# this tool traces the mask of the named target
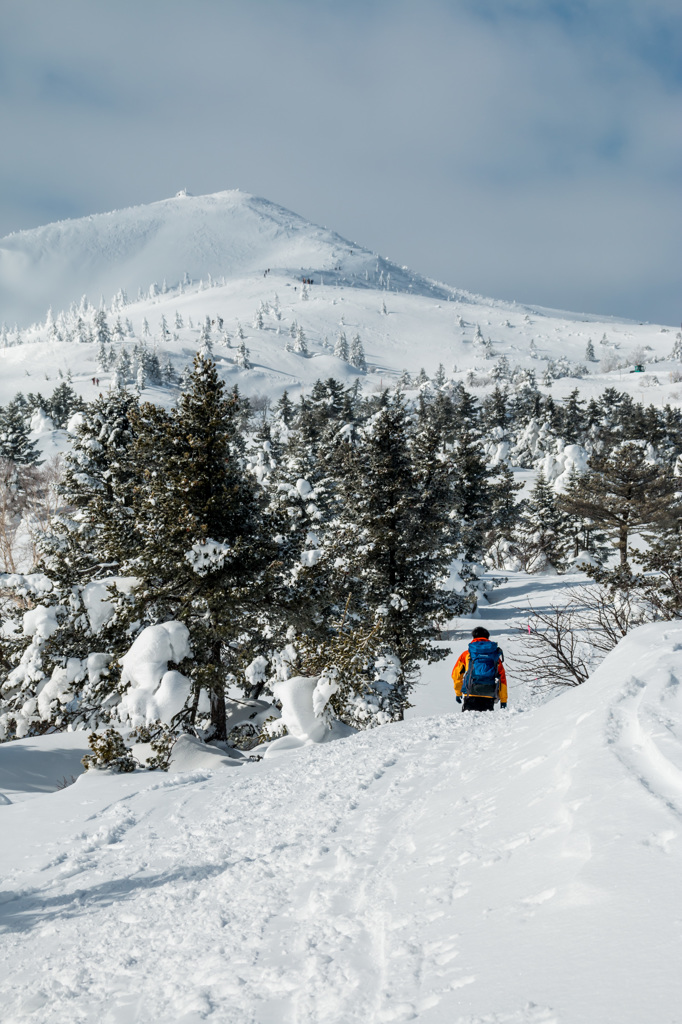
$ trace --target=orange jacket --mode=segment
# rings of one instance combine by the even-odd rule
[[[467,648],[459,657],[452,671],[452,676],[455,692],[457,696],[461,696],[463,681],[465,675],[468,668],[469,660],[469,653]],[[502,661],[498,662],[498,675],[500,680],[499,697],[501,703],[507,703],[507,684],[505,670]],[[477,638],[472,641],[481,640],[486,638]],[[486,699],[494,699],[492,698],[483,698]]]

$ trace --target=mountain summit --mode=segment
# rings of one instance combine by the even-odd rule
[[[454,293],[407,271],[274,203],[234,189],[197,197],[183,190],[174,197],[149,204],[57,223],[12,234],[0,240],[0,320],[25,326],[45,316],[46,308],[65,309],[84,294],[95,304],[123,289],[131,301],[153,288],[173,287],[185,280],[251,277],[269,269],[287,272],[297,279],[304,275],[331,282],[382,288],[387,280],[391,289],[444,298]]]

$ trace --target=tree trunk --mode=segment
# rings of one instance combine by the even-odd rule
[[[224,691],[222,685],[219,690],[211,689],[210,696],[210,707],[212,734],[210,738],[220,740],[226,740],[227,736],[226,731],[226,715]]]
[[[619,528],[619,539],[618,546],[620,558],[620,564],[623,565],[627,563],[628,543],[628,526],[625,524],[621,524]]]
[[[212,645],[211,654],[214,677],[210,693],[210,709],[212,733],[212,739],[226,740],[227,736],[226,727],[226,719],[225,696],[221,660],[221,642],[217,639]]]

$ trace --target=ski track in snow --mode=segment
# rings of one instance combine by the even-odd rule
[[[401,723],[235,770],[186,772],[173,776],[88,774],[66,790],[0,809],[21,856],[6,850],[0,906],[1,996],[4,1022],[139,1024],[150,1022],[245,1024],[378,1024],[416,1020],[428,1024],[668,1024],[680,1020],[680,984],[671,966],[681,950],[682,916],[674,910],[680,872],[682,698],[677,674],[682,627],[660,624],[636,631],[599,669],[590,684],[520,714],[462,715],[458,712]],[[639,680],[648,665],[648,685]]]
[[[406,729],[390,728],[373,735],[339,743],[233,778],[191,772],[121,797],[95,814],[67,850],[53,851],[37,866],[41,887],[3,895],[0,922],[13,939],[12,958],[19,957],[3,999],[21,1017],[34,1010],[46,1021],[202,1020],[220,1007],[220,1021],[401,1021],[438,1006],[445,996],[474,982],[475,976],[460,960],[461,949],[448,912],[463,893],[459,866],[480,855],[481,805],[463,801],[454,859],[452,835],[433,840],[426,876],[413,838],[427,812],[422,793],[449,797],[450,775],[462,765],[458,741],[483,749],[510,732],[510,720],[493,723],[453,716],[444,722],[425,721]],[[37,992],[32,964],[35,936],[51,950]],[[100,956],[92,956],[94,918],[104,933]],[[437,925],[428,943],[419,940],[423,924]],[[408,905],[392,908],[398,893],[410,893]],[[443,780],[443,752],[451,770]],[[159,805],[159,788],[169,797]],[[492,800],[482,810],[493,813]]]

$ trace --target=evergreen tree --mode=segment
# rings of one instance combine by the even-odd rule
[[[296,333],[296,336],[293,347],[293,351],[302,355],[308,355],[307,341],[303,330],[301,326],[299,326]]]
[[[497,381],[505,380],[509,380],[511,376],[509,362],[506,356],[502,354],[491,369],[490,374],[493,379]]]
[[[169,355],[167,358],[161,371],[161,380],[164,385],[170,387],[176,386],[178,382],[178,375],[174,368]]]
[[[561,415],[561,431],[564,441],[569,444],[582,443],[586,427],[585,410],[585,403],[579,399],[580,391],[576,388],[569,395],[565,402]]]
[[[366,372],[367,368],[366,360],[363,346],[359,334],[355,334],[352,339],[350,349],[349,360],[349,364],[362,372]]]
[[[570,514],[589,520],[617,537],[620,565],[628,562],[628,542],[632,531],[657,524],[662,526],[669,522],[676,489],[675,481],[669,469],[657,462],[647,461],[646,447],[636,442],[623,442],[612,448],[605,448],[592,455],[588,463],[589,471],[573,482],[561,499],[561,507]]]
[[[666,620],[682,618],[682,510],[678,499],[675,504],[671,521],[659,531],[647,535],[648,544],[646,550],[635,554],[635,561],[642,565],[645,573],[652,574],[639,579],[639,585],[657,616]]]
[[[334,356],[346,362],[349,360],[349,353],[348,344],[345,332],[340,331],[334,346]]]
[[[287,427],[292,424],[294,417],[294,407],[288,395],[288,392],[285,390],[277,404],[275,410],[275,417]]]
[[[402,398],[385,396],[383,405],[353,442],[338,447],[335,477],[338,490],[336,512],[324,540],[325,561],[332,565],[337,605],[342,608],[350,597],[350,611],[361,621],[375,628],[386,664],[392,665],[390,688],[393,716],[402,717],[419,660],[437,661],[446,654],[433,646],[438,624],[464,608],[468,600],[440,587],[457,547],[454,542],[450,484],[445,465],[438,462],[434,452],[413,462],[410,451],[408,417]]]
[[[97,367],[99,372],[106,372],[110,366],[110,349],[102,342],[100,342],[98,347],[97,356]]]
[[[0,458],[8,460],[17,465],[36,465],[40,463],[37,442],[30,440],[28,428],[21,404],[15,399],[7,407],[0,409]]]
[[[64,382],[55,388],[47,407],[47,411],[57,429],[65,429],[71,416],[78,411],[82,411],[85,406],[83,402],[68,383]]]
[[[142,482],[135,493],[135,512],[144,538],[134,557],[134,572],[140,581],[133,614],[147,621],[180,620],[188,626],[194,658],[188,670],[194,683],[194,701],[187,709],[188,721],[195,722],[201,689],[210,695],[212,730],[217,739],[226,739],[225,689],[230,678],[244,679],[244,670],[272,627],[283,567],[264,515],[264,501],[252,476],[244,473],[237,425],[239,409],[238,397],[226,395],[214,363],[197,355],[186,392],[181,393],[177,408],[168,413],[150,404],[142,407],[134,452],[136,465],[142,469]]]
[[[250,369],[252,365],[249,358],[249,351],[244,340],[242,340],[238,348],[236,361],[238,366],[243,369]]]
[[[585,353],[585,360],[588,362],[597,362],[595,354],[594,346],[591,338],[589,338],[587,342]]]
[[[530,496],[523,504],[514,534],[515,547],[521,556],[526,572],[543,572],[550,568],[560,571],[564,568],[567,544],[567,536],[565,516],[561,509],[553,488],[540,469]]]
[[[127,349],[121,348],[119,351],[115,366],[115,371],[120,382],[124,385],[128,383],[132,378],[132,363],[130,355]]]
[[[486,548],[486,537],[491,528],[493,497],[492,481],[494,474],[487,463],[475,401],[464,388],[459,387],[456,396],[456,430],[452,452],[449,457],[456,484],[453,497],[453,506],[462,524],[462,536],[466,560],[475,561],[481,558]]]
[[[93,320],[94,330],[94,339],[98,345],[109,345],[111,341],[111,336],[105,312],[102,308],[95,313]]]
[[[682,361],[682,331],[678,331],[676,335],[675,340],[671,353],[670,358],[675,360]]]

